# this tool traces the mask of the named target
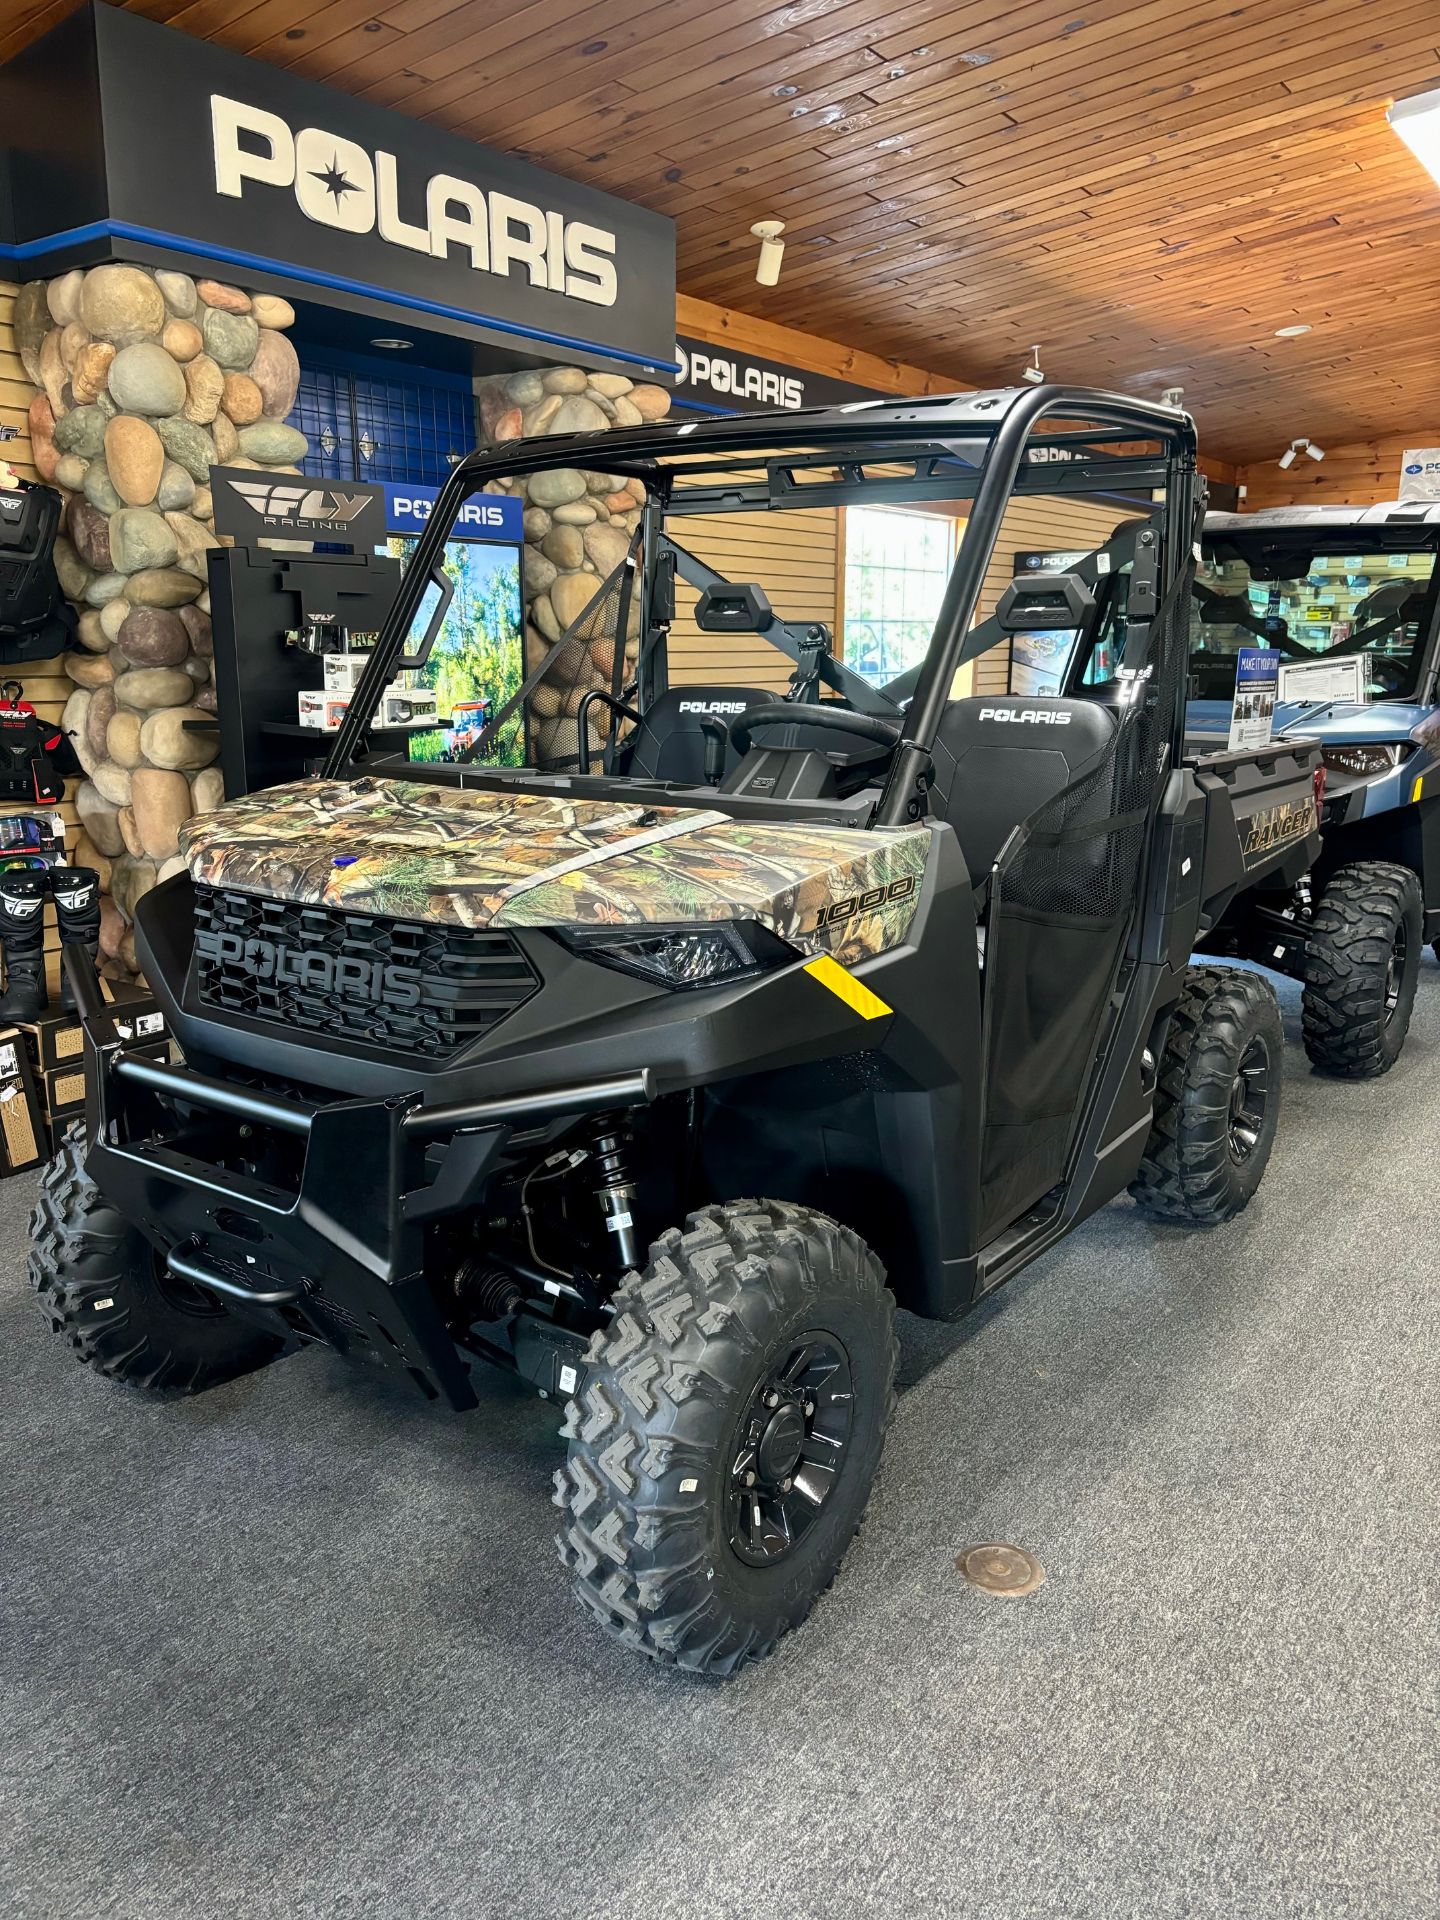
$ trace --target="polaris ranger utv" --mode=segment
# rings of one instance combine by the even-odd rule
[[[1298,731],[1319,740],[1327,773],[1317,867],[1293,889],[1272,885],[1240,900],[1212,941],[1216,946],[1303,981],[1303,1035],[1308,1055],[1319,1070],[1352,1079],[1388,1072],[1402,1050],[1412,1014],[1424,942],[1440,944],[1440,723],[1436,690],[1440,667],[1440,507],[1404,502],[1365,507],[1321,506],[1206,515],[1203,558],[1192,592],[1192,655],[1188,731],[1196,745],[1214,744],[1227,736],[1238,649],[1251,646],[1275,647],[1285,665],[1350,669],[1351,687],[1338,698],[1319,695],[1276,706],[1274,733],[1279,741]]]
[[[1102,393],[1047,387],[518,443],[468,456],[444,489],[320,778],[237,799],[187,827],[189,870],[147,895],[136,917],[144,967],[186,1056],[169,1066],[126,1053],[82,968],[71,969],[87,1032],[87,1124],[48,1170],[34,1226],[33,1279],[55,1327],[98,1372],[157,1391],[193,1392],[313,1341],[377,1365],[457,1410],[476,1407],[475,1366],[495,1360],[566,1406],[559,1551],[585,1607],[628,1647],[690,1669],[724,1674],[769,1651],[829,1585],[863,1514],[894,1399],[893,1306],[954,1318],[1128,1187],[1149,1216],[1194,1227],[1232,1218],[1257,1190],[1276,1129],[1282,1037],[1272,990],[1255,972],[1189,964],[1198,934],[1257,873],[1303,873],[1315,853],[1315,748],[1188,761],[1181,742],[1197,481],[1192,423],[1181,413]],[[366,753],[367,722],[399,663],[423,657],[444,612],[446,535],[475,489],[595,463],[644,502],[624,556],[553,645],[531,635],[531,672],[461,764],[415,764]],[[965,522],[939,614],[909,687],[891,693],[833,659],[826,634],[780,620],[759,583],[727,581],[683,545],[684,518],[956,502]],[[989,622],[971,625],[1006,505],[1016,495],[1103,493],[1131,501],[1104,557],[1129,582],[1125,611],[1061,575],[1018,582]],[[964,662],[1049,615],[1056,594],[1113,632],[1116,671],[1077,699],[951,697]],[[768,642],[794,664],[789,691],[666,684],[678,581],[698,591],[692,621],[711,649]],[[524,710],[532,765],[487,764],[485,744]]]

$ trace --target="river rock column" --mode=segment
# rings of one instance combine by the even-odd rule
[[[493,483],[494,489],[520,496],[525,502],[522,589],[525,611],[525,665],[531,671],[562,632],[579,617],[605,577],[622,561],[638,522],[645,495],[644,483],[588,468],[560,468],[513,481]],[[486,440],[501,442],[527,436],[598,432],[660,420],[670,411],[671,394],[659,386],[570,366],[523,371],[482,385],[479,395],[481,430]],[[573,761],[578,748],[578,704],[591,685],[610,689],[615,648],[609,635],[587,641],[587,659],[577,676],[575,659],[561,655],[550,677],[537,685],[530,702],[535,759],[540,766]],[[633,605],[625,645],[626,661],[633,667],[640,645],[638,605]],[[597,702],[591,720],[597,742],[608,729],[608,715]]]
[[[295,317],[286,300],[169,270],[116,263],[24,285],[13,314],[17,351],[37,392],[28,412],[33,455],[40,477],[58,488],[65,503],[64,534],[55,547],[61,587],[80,613],[77,648],[63,662],[74,687],[63,716],[86,776],[75,799],[82,826],[74,858],[102,875],[102,952],[116,969],[134,971],[133,910],[146,891],[178,869],[177,828],[193,813],[215,807],[223,796],[215,735],[186,731],[185,721],[212,718],[215,710],[206,554],[217,545],[209,478],[211,464],[293,472],[308,448],[305,436],[284,422],[295,404],[300,365],[285,332]]]

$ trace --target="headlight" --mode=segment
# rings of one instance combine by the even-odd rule
[[[756,922],[661,927],[552,929],[572,952],[674,990],[705,988],[757,976],[791,963],[802,957],[791,946]]]
[[[1370,777],[1391,771],[1399,762],[1402,753],[1398,744],[1378,745],[1327,746],[1322,749],[1322,762],[1330,770],[1361,777]]]

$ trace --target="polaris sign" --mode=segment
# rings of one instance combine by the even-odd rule
[[[498,275],[523,274],[530,285],[603,307],[614,307],[617,296],[615,233],[496,189],[486,193],[471,179],[445,172],[406,182],[405,204],[424,211],[419,220],[403,215],[400,169],[395,155],[315,126],[294,129],[280,114],[216,93],[209,99],[216,192],[237,199],[258,188],[292,189],[300,211],[309,221],[356,235],[376,233],[382,242],[445,260],[453,250],[476,271]]]
[[[675,352],[680,369],[675,386],[676,401],[683,407],[718,413],[793,411],[808,407],[831,407],[878,396],[876,390],[686,337],[676,341]]]
[[[457,515],[451,538],[518,544],[522,543],[524,504],[520,497],[505,495],[475,495],[466,501]],[[388,533],[409,535],[423,533],[440,490],[436,487],[407,483],[384,483],[385,523]]]
[[[1440,447],[1406,449],[1403,454],[1399,498],[1405,501],[1440,501]]]
[[[429,124],[115,7],[91,0],[0,67],[0,113],[8,175],[0,201],[0,250],[19,248],[27,279],[114,259],[187,270],[378,321],[371,334],[443,333],[508,353],[512,364],[576,363],[644,380],[674,377],[674,225],[660,215]],[[65,147],[57,160],[58,127],[84,130]]]

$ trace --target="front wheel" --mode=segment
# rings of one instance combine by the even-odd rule
[[[647,1270],[616,1300],[613,1322],[592,1339],[582,1396],[568,1405],[568,1464],[556,1476],[556,1502],[566,1519],[557,1543],[580,1600],[607,1631],[637,1653],[698,1672],[725,1675],[770,1652],[831,1584],[865,1510],[894,1399],[893,1301],[878,1262],[856,1235],[821,1214],[775,1201],[741,1201],[704,1208],[654,1244]]]
[[[1423,905],[1418,879],[1409,868],[1386,862],[1359,862],[1334,872],[1313,913],[1306,953],[1302,1035],[1308,1056],[1318,1071],[1346,1078],[1379,1077],[1398,1060],[1408,1031],[1417,987],[1423,932]]]
[[[1284,1035],[1274,990],[1257,974],[1229,967],[1192,966],[1171,1018],[1158,1070],[1152,1127],[1141,1166],[1128,1190],[1142,1212],[1154,1219],[1208,1227],[1230,1219],[1243,1210],[1258,1188],[1270,1156],[1278,1119]]]
[[[283,1351],[283,1340],[231,1314],[213,1294],[171,1275],[145,1236],[107,1202],[85,1170],[85,1140],[73,1135],[64,1139],[44,1172],[30,1227],[29,1277],[51,1328],[65,1339],[83,1363],[107,1377],[163,1395],[195,1393],[263,1365]]]

